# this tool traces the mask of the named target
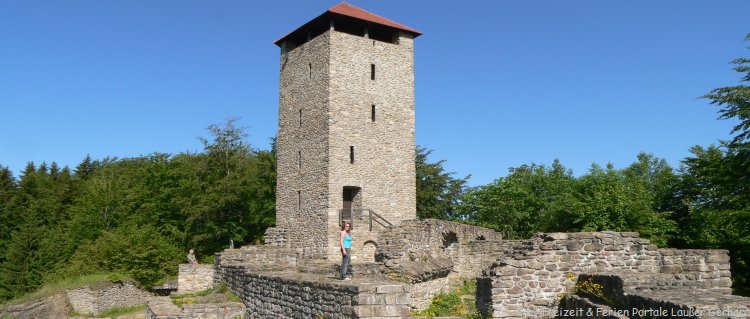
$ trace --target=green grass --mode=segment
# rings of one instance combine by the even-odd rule
[[[133,306],[114,308],[107,311],[98,315],[94,316],[90,314],[82,314],[75,311],[71,311],[67,316],[73,317],[96,318],[106,318],[115,319],[121,316],[126,315],[132,314],[145,311],[145,305],[136,305],[138,306]]]
[[[15,299],[9,301],[5,304],[14,304],[44,298],[71,289],[79,288],[84,286],[88,286],[92,289],[98,289],[105,288],[113,284],[113,282],[131,282],[135,283],[135,281],[129,277],[119,274],[96,274],[64,279],[53,282],[47,283],[37,290],[31,293],[26,294]]]
[[[236,295],[230,291],[225,285],[221,284],[211,288],[201,291],[193,293],[176,295],[172,295],[171,298],[176,305],[181,306],[185,304],[200,303],[204,302],[208,298],[204,298],[212,295],[222,295],[224,300],[231,302],[241,302],[241,298]]]
[[[95,317],[98,318],[116,318],[120,316],[145,311],[145,305],[136,305],[138,306],[123,307],[111,309]]]

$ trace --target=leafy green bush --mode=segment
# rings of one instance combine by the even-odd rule
[[[143,285],[148,287],[158,283],[162,279],[176,272],[176,266],[182,259],[182,254],[179,248],[170,240],[161,235],[153,226],[138,227],[134,226],[123,226],[111,232],[105,232],[94,242],[81,248],[73,255],[68,272],[72,274],[84,274],[106,272],[124,273],[130,276]]]

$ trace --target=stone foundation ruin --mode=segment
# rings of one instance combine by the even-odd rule
[[[405,318],[411,311],[426,308],[435,294],[448,290],[452,278],[470,278],[477,281],[477,306],[483,315],[494,318],[553,318],[561,314],[581,314],[575,318],[645,318],[644,314],[631,316],[588,316],[586,311],[596,314],[615,313],[613,306],[629,310],[661,309],[676,312],[680,309],[694,309],[704,315],[684,318],[750,318],[750,298],[731,295],[728,251],[722,250],[692,250],[660,249],[634,232],[553,233],[539,234],[527,240],[502,240],[500,234],[488,229],[440,220],[407,220],[399,226],[392,226],[385,231],[371,262],[353,263],[353,281],[337,280],[337,265],[324,259],[307,257],[303,248],[252,246],[226,250],[216,255],[213,278],[198,278],[192,273],[193,279],[179,281],[181,285],[194,285],[189,281],[223,283],[244,300],[247,318]],[[574,286],[586,281],[602,285],[608,302],[583,294],[573,294]],[[708,314],[727,314],[722,317]]]

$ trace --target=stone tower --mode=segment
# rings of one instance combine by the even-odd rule
[[[332,260],[340,259],[338,240],[341,220],[352,220],[354,225],[352,233],[355,240],[352,258],[367,261],[373,259],[379,233],[390,223],[396,225],[402,221],[416,218],[415,170],[415,120],[413,39],[422,33],[343,2],[274,42],[281,48],[279,119],[277,143],[278,166],[277,171],[276,226],[266,232],[267,244],[297,247],[310,257],[326,257]]]

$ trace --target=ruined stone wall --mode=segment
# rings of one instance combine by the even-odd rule
[[[408,316],[410,299],[406,285],[392,283],[368,284],[357,284],[332,281],[322,276],[301,273],[289,272],[260,273],[250,271],[239,265],[223,266],[224,279],[230,290],[242,297],[247,309],[247,318],[312,318],[316,317],[333,318],[376,318],[397,317],[402,318]]]
[[[410,290],[410,296],[412,301],[411,308],[417,310],[422,310],[430,306],[432,299],[442,292],[448,292],[450,287],[449,284],[450,278],[446,276],[432,279],[427,281],[412,283]]]
[[[500,256],[507,252],[513,245],[515,241],[502,241],[500,234],[489,229],[447,221],[432,219],[406,221],[399,226],[394,226],[384,233],[380,241],[381,245],[376,254],[376,259],[384,262],[387,268],[396,269],[402,262],[425,260],[437,256],[446,257],[454,264],[452,271],[460,276],[471,277],[478,275]]]
[[[138,288],[129,282],[122,284],[116,284],[103,289],[92,289],[88,287],[66,290],[66,296],[68,301],[74,310],[79,313],[97,315],[108,310],[116,308],[142,305],[146,305],[146,300],[153,295]]]
[[[496,318],[543,318],[559,301],[562,295],[574,285],[579,273],[614,273],[631,274],[635,279],[651,276],[649,280],[635,281],[633,289],[659,289],[676,286],[698,286],[726,292],[731,282],[728,276],[728,256],[725,250],[661,250],[647,240],[640,238],[637,233],[600,232],[596,233],[559,233],[541,234],[514,247],[512,255],[498,259],[487,273],[492,285],[480,293],[490,295],[482,298],[492,300],[491,315]],[[680,274],[674,274],[678,267],[686,272]]]
[[[502,241],[500,234],[489,229],[447,221],[431,219],[405,221],[401,225],[390,228],[384,232],[380,240],[382,244],[376,255],[376,259],[383,262],[391,276],[412,284],[411,292],[412,308],[423,309],[429,306],[432,298],[441,292],[448,290],[450,280],[460,277],[473,278],[481,274],[482,270],[488,268],[495,260],[509,251],[516,241]]]
[[[290,247],[265,246],[259,245],[257,246],[246,246],[236,249],[227,249],[215,255],[215,268],[214,284],[227,283],[231,276],[227,272],[228,266],[238,266],[248,270],[261,271],[269,271],[296,270],[298,263],[298,256],[301,252],[294,248]]]
[[[182,294],[187,293],[191,293],[205,290],[214,286],[214,265],[210,264],[180,264],[178,268],[178,280],[177,285],[178,293]]]

